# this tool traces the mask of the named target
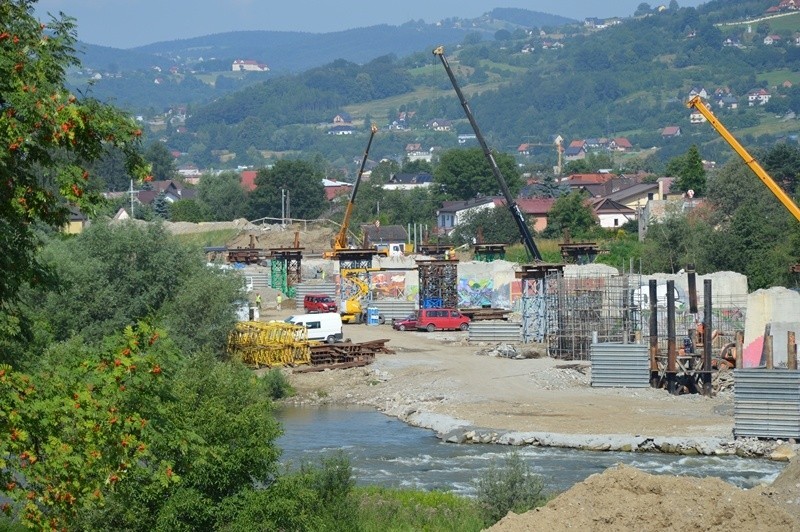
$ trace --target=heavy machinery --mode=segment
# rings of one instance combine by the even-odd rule
[[[340,229],[334,239],[333,244],[333,249],[323,254],[324,258],[335,259],[340,252],[349,248],[347,238],[347,236],[357,194],[367,160],[372,141],[378,129],[376,125],[372,124],[370,134],[366,149],[363,156],[359,170],[353,186]]]
[[[444,46],[439,46],[433,50],[433,54],[439,57],[445,69],[487,160],[505,198],[507,205],[518,228],[529,258],[537,262],[542,262],[542,257],[533,239],[531,232],[519,207],[514,200],[507,184],[482,134],[444,54]]]
[[[695,96],[687,102],[687,107],[694,108],[703,115],[706,119],[743,160],[753,172],[760,179],[795,218],[800,222],[800,208],[792,199],[771,177],[749,153],[733,136],[716,117],[705,104],[702,100],[700,96]]]
[[[369,268],[351,268],[340,270],[341,295],[340,315],[343,323],[365,323],[367,320],[367,311],[364,304],[369,298],[369,273],[378,270]],[[385,320],[384,316],[378,316],[379,323],[383,324]]]

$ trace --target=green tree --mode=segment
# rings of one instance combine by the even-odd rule
[[[151,174],[154,180],[162,181],[174,179],[177,175],[177,171],[174,158],[164,143],[158,141],[154,141],[147,146],[143,155],[146,160],[151,166]]]
[[[100,200],[99,195],[87,190],[90,164],[102,157],[108,146],[114,146],[123,151],[127,172],[139,180],[146,175],[147,169],[137,150],[140,130],[132,119],[116,109],[89,98],[78,98],[67,90],[65,73],[68,68],[80,64],[75,52],[76,36],[74,20],[67,17],[54,18],[44,25],[34,17],[32,0],[11,0],[0,3],[0,99],[3,111],[0,115],[0,181],[4,184],[0,189],[0,271],[0,309],[8,316],[9,307],[23,282],[42,280],[42,272],[35,266],[35,252],[39,242],[33,227],[39,222],[55,227],[65,225],[69,215],[68,204],[74,204],[86,213],[91,213]],[[6,318],[0,317],[0,334],[12,334],[19,329]]]
[[[193,199],[184,199],[173,202],[169,207],[169,219],[174,222],[180,222],[180,221],[196,223],[206,220],[206,216],[202,205],[197,201]]]
[[[501,195],[501,189],[481,148],[471,148],[450,150],[443,153],[438,164],[434,170],[434,183],[443,188],[446,198],[466,200],[475,198],[480,195],[487,196]],[[517,195],[522,185],[522,181],[515,159],[510,154],[502,153],[493,153],[495,161],[503,176],[513,197]]]
[[[697,145],[692,145],[687,152],[683,156],[675,157],[668,162],[666,171],[669,175],[678,177],[675,183],[676,189],[683,192],[687,192],[692,189],[695,197],[699,197],[704,195],[706,187],[706,172]]]
[[[164,414],[163,404],[172,395],[166,374],[175,360],[174,354],[159,341],[160,332],[145,325],[109,340],[104,349],[84,346],[79,339],[65,344],[56,344],[46,351],[32,374],[20,373],[0,364],[0,433],[7,435],[0,440],[0,494],[12,501],[1,506],[4,512],[27,527],[39,529],[72,529],[83,516],[100,511],[107,499],[138,470],[145,469],[149,481],[166,487],[179,480],[167,456],[151,453],[152,430],[168,431],[172,426],[159,426]],[[176,432],[173,437],[182,438],[184,434]]]
[[[459,244],[472,243],[474,238],[480,243],[518,243],[521,239],[519,230],[509,210],[504,206],[475,211],[466,216],[463,222],[457,226],[452,236],[453,240]]]
[[[63,341],[79,334],[86,343],[99,343],[107,336],[148,317],[162,318],[175,342],[191,354],[205,349],[222,356],[228,332],[235,322],[234,303],[240,296],[242,281],[239,276],[221,270],[208,268],[201,253],[181,244],[160,225],[139,226],[135,224],[113,225],[97,221],[74,239],[54,240],[43,250],[44,260],[57,275],[61,285],[54,289],[39,288],[27,294],[25,299],[33,320],[40,325],[40,342]]]
[[[303,160],[280,160],[272,168],[259,170],[255,181],[257,188],[248,195],[248,210],[250,219],[265,217],[279,218],[282,214],[282,195],[281,190],[288,192],[290,216],[294,218],[312,219],[318,217],[325,207],[324,188],[322,184],[323,174],[315,165]]]
[[[228,221],[243,217],[246,213],[246,194],[241,184],[239,173],[233,172],[224,172],[216,175],[205,175],[201,178],[198,188],[198,195],[212,221]]]
[[[591,229],[597,226],[597,221],[591,208],[586,202],[586,196],[583,192],[574,191],[556,199],[548,215],[548,224],[543,233],[548,238],[561,238],[565,230],[569,230],[569,234],[573,237],[581,237],[588,233]]]
[[[402,173],[409,173],[413,174],[418,173],[433,173],[433,166],[430,162],[420,159],[412,161],[405,161],[402,167]]]

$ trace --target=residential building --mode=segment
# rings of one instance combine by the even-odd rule
[[[437,231],[441,234],[448,234],[471,213],[496,207],[494,198],[487,197],[468,200],[450,201],[445,201],[437,211]]]
[[[347,125],[352,124],[352,118],[350,114],[345,112],[341,112],[333,117],[332,122],[335,125]]]
[[[590,201],[590,205],[601,227],[610,229],[619,228],[629,221],[637,219],[637,215],[636,211],[622,204],[608,198],[598,198]]]
[[[428,173],[419,173],[415,174],[409,173],[399,173],[391,176],[386,184],[381,187],[386,190],[411,190],[417,188],[429,187],[433,181],[433,176]]]
[[[327,132],[327,134],[340,136],[343,135],[352,135],[355,131],[353,127],[349,125],[337,125],[330,128]]]
[[[335,198],[344,195],[350,195],[353,185],[354,184],[345,182],[327,179],[323,179],[322,182],[324,189],[325,196],[328,201],[331,201]]]
[[[678,126],[667,126],[661,130],[661,134],[662,138],[671,138],[676,137],[681,135],[681,128]]]
[[[245,71],[262,72],[266,72],[270,70],[266,64],[260,63],[254,60],[234,60],[232,64],[231,70],[235,72]]]
[[[765,89],[761,88],[762,89],[757,89],[750,92],[747,97],[749,106],[760,105],[764,105],[769,102],[771,98],[771,94]]]

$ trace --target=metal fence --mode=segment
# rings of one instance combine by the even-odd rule
[[[590,345],[591,361],[591,387],[613,387],[642,388],[649,387],[650,369],[648,346],[641,344],[595,343]]]
[[[485,321],[474,321],[470,323],[468,339],[471,342],[497,342],[520,343],[522,340],[522,324],[518,322],[513,322],[498,320],[489,320]]]
[[[752,437],[777,439],[800,438],[800,370],[764,369],[738,369],[734,371],[734,437]]]

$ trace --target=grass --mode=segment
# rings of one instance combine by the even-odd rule
[[[485,524],[480,508],[476,500],[441,491],[423,491],[374,487],[360,487],[355,489],[353,494],[358,503],[358,521],[363,532],[416,531],[478,531],[483,529]]]
[[[430,87],[421,87],[411,92],[383,99],[345,106],[344,110],[356,118],[368,115],[375,116],[387,116],[388,113],[408,104],[414,104],[427,99],[433,99],[443,97],[456,97],[452,89],[441,89]],[[497,88],[509,82],[492,82],[463,86],[462,91],[467,98],[483,92]],[[446,82],[446,74],[442,72],[444,82]]]
[[[761,73],[758,74],[758,79],[766,81],[771,86],[779,86],[785,81],[789,80],[792,84],[796,84],[800,83],[800,72],[795,71],[788,69],[781,69],[773,71]]]

